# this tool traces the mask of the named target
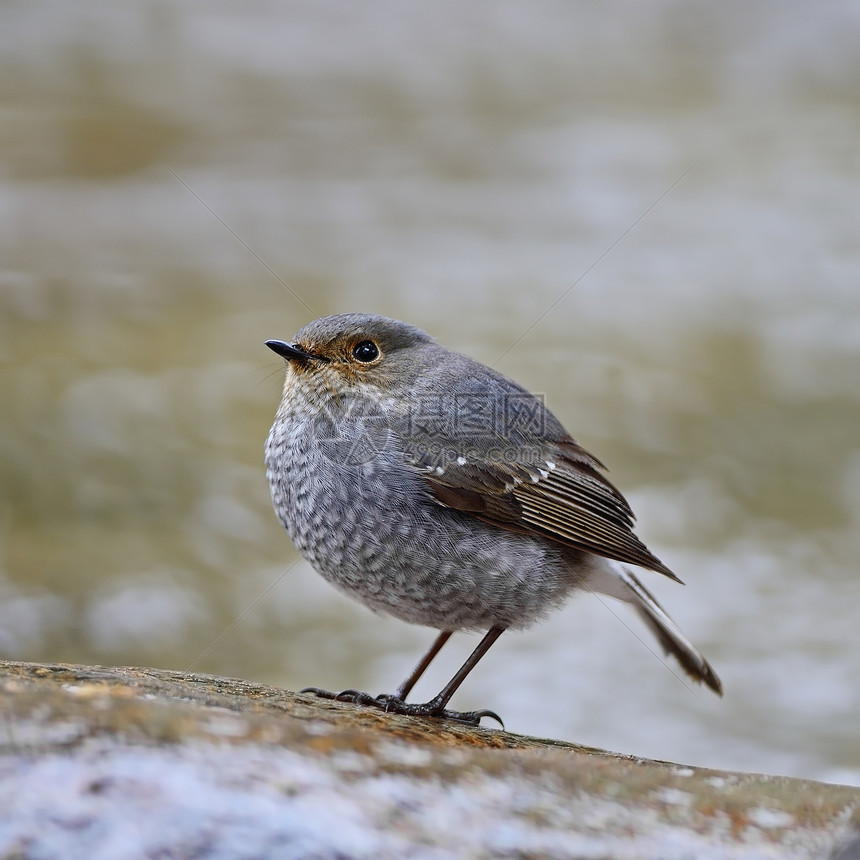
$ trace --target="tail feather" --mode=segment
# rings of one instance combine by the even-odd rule
[[[632,604],[642,619],[655,636],[667,655],[673,655],[690,677],[699,682],[704,683],[716,693],[722,696],[722,683],[710,664],[685,636],[653,596],[630,570],[619,564],[602,565],[596,576],[590,578],[588,584],[592,589]]]

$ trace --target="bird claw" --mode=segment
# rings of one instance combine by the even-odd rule
[[[482,718],[489,718],[494,720],[498,723],[502,730],[506,730],[504,724],[500,716],[494,711],[487,709],[465,712],[461,712],[446,710],[428,715],[451,720],[466,725],[480,727]]]
[[[341,701],[361,705],[378,706],[378,697],[374,697],[369,694],[360,691],[349,689],[336,693],[315,687],[305,687],[298,691],[301,694],[312,694],[319,698],[337,701]]]
[[[315,687],[306,687],[299,691],[302,694],[313,694],[320,698],[351,703],[362,706],[376,707],[388,713],[429,718],[446,719],[466,725],[478,727],[482,718],[494,719],[504,730],[504,724],[500,716],[493,711],[487,709],[465,712],[452,711],[439,706],[432,701],[427,703],[419,704],[408,703],[391,694],[380,694],[375,697],[367,693],[350,689],[335,693]]]

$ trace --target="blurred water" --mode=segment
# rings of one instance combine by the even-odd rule
[[[307,683],[388,691],[400,681],[434,633],[376,617],[333,592],[297,556],[270,512],[260,452],[279,394],[282,366],[261,344],[325,313],[362,309],[408,320],[539,390],[576,437],[607,463],[639,513],[640,533],[689,585],[647,581],[722,674],[726,699],[689,688],[655,658],[645,632],[620,608],[584,596],[534,630],[502,637],[454,702],[499,710],[513,731],[555,736],[639,755],[860,783],[860,585],[856,576],[860,498],[860,146],[860,17],[854,4],[676,2],[393,4],[87,2],[7,5],[0,11],[0,386],[0,655],[12,659],[152,664],[238,675],[296,688]],[[457,636],[416,694],[432,695],[474,642]]]

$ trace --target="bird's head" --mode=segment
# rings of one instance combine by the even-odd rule
[[[295,387],[307,392],[313,390],[343,393],[360,390],[375,391],[381,396],[400,394],[413,384],[418,374],[428,367],[427,347],[435,346],[435,341],[426,333],[412,325],[376,315],[351,313],[323,317],[308,324],[298,331],[292,341],[268,340],[265,344],[288,362],[288,369],[285,387],[285,396]]]

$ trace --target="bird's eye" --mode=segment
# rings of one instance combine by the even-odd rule
[[[353,357],[360,362],[365,363],[369,363],[375,360],[379,355],[379,349],[373,341],[369,340],[364,340],[355,345],[352,351]]]

